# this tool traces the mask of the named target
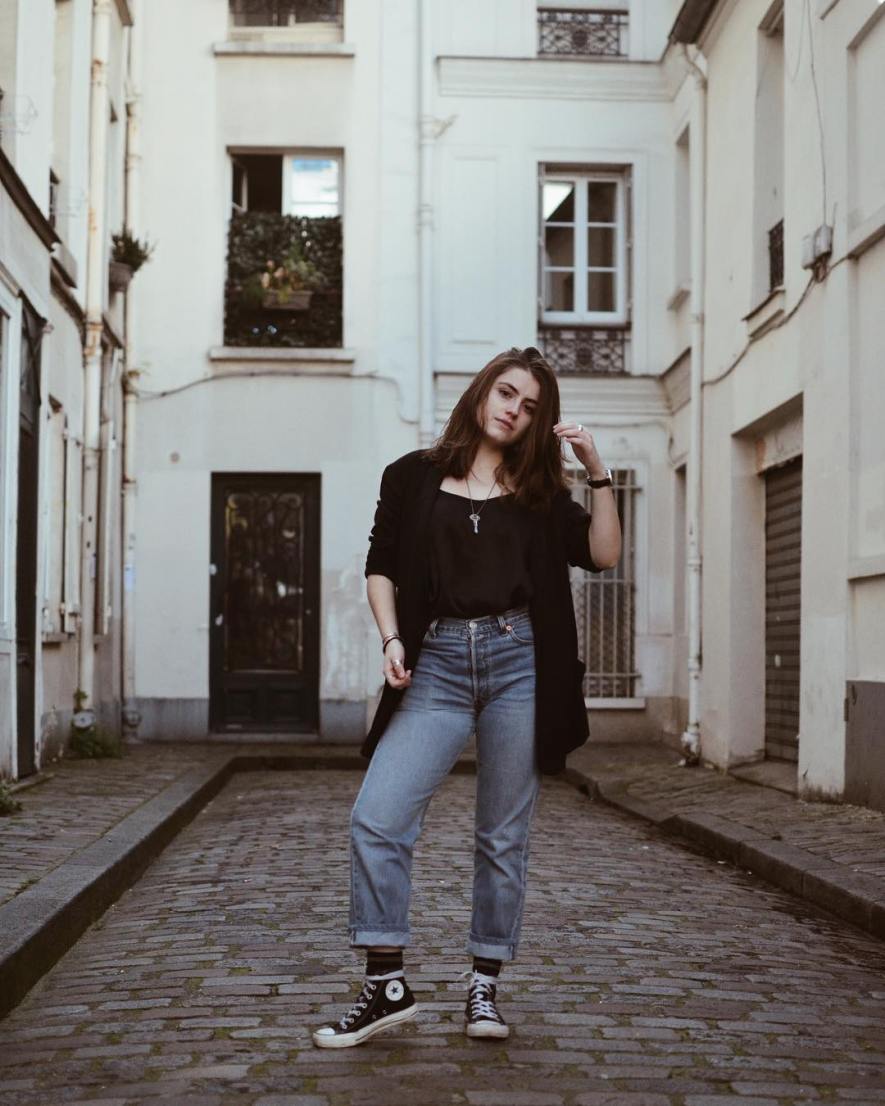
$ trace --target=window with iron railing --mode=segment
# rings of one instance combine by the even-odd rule
[[[586,699],[635,699],[639,675],[635,667],[635,593],[634,538],[635,497],[638,490],[633,469],[622,468],[613,470],[614,490],[622,532],[622,555],[617,565],[599,573],[590,573],[580,569],[572,569],[572,590],[578,634],[579,651],[586,667],[583,690]],[[578,485],[574,491],[589,511],[592,492],[586,485]]]
[[[283,154],[232,153],[232,213],[229,227],[227,279],[225,297],[225,344],[231,346],[264,346],[314,348],[333,348],[342,346],[342,224],[340,206],[341,155],[312,151]]]
[[[603,171],[546,166],[541,174],[540,189],[539,270],[539,312],[538,345],[558,373],[628,373],[630,369],[629,288],[629,174],[627,170]]]
[[[542,321],[567,325],[579,323],[608,325],[627,322],[627,211],[625,174],[620,172],[561,172],[547,172],[541,184],[541,270]]]
[[[342,0],[229,0],[231,20],[234,27],[272,28],[277,27],[296,27],[303,24],[317,23],[340,24],[342,20]]]
[[[606,58],[625,58],[628,53],[628,39],[629,17],[627,11],[586,9],[574,4],[558,7],[539,7],[537,12],[538,28],[538,55],[544,57],[562,57],[595,59]]]

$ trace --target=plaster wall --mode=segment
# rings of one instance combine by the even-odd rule
[[[496,72],[493,62],[448,69],[443,58],[437,114],[452,123],[438,142],[436,296],[435,305],[436,365],[440,371],[473,371],[503,347],[536,343],[539,208],[538,166],[542,163],[631,168],[633,205],[632,293],[633,307],[631,340],[634,374],[659,373],[668,363],[676,342],[672,317],[666,309],[672,263],[670,236],[651,241],[650,227],[670,225],[672,217],[672,151],[669,141],[669,110],[662,86],[641,89],[648,99],[635,99],[636,67],[619,65],[606,99],[576,99],[554,85],[546,96],[521,92],[518,69]],[[467,81],[472,82],[470,96],[458,90]]]
[[[344,346],[355,349],[355,373],[376,372],[396,377],[405,416],[416,418],[416,261],[414,219],[406,213],[416,208],[415,21],[409,5],[400,5],[402,18],[382,18],[377,3],[349,7],[346,31],[351,56],[235,56],[213,54],[213,44],[226,41],[226,4],[198,3],[179,18],[178,6],[160,1],[146,12],[145,86],[152,90],[144,109],[144,145],[165,149],[165,157],[145,164],[143,222],[158,240],[157,257],[139,276],[141,300],[138,322],[138,343],[146,388],[159,389],[201,375],[209,348],[222,344],[227,225],[230,213],[230,150],[281,152],[297,150],[339,151],[343,154]],[[178,30],[173,43],[168,43],[168,25],[174,19]],[[187,75],[178,81],[162,79],[170,71]],[[200,165],[200,173],[183,171],[189,164]]]
[[[703,638],[702,755],[723,766],[762,756],[764,731],[764,468],[799,452],[803,453],[801,678],[798,777],[800,792],[836,796],[844,788],[846,752],[843,707],[846,677],[881,681],[885,675],[881,654],[882,594],[877,584],[885,567],[881,496],[885,473],[880,432],[885,403],[880,367],[885,334],[876,302],[883,277],[882,246],[862,242],[854,257],[845,255],[863,234],[875,236],[883,200],[876,124],[871,113],[885,55],[878,5],[838,3],[804,30],[802,3],[787,1],[784,28],[784,287],[761,302],[753,271],[760,257],[751,198],[766,149],[751,125],[759,72],[759,28],[768,4],[729,4],[702,44],[708,67],[708,121],[703,500]],[[800,267],[801,240],[824,222],[834,223],[834,249],[826,279],[818,284]],[[673,422],[677,451],[685,436],[678,417]],[[817,90],[808,59],[814,49]]]
[[[380,687],[380,671],[369,662],[377,659],[376,633],[365,601],[364,560],[383,466],[416,445],[414,431],[397,417],[394,387],[389,383],[353,378],[335,379],[281,377],[248,381],[221,378],[172,398],[144,403],[140,406],[138,527],[139,539],[136,597],[137,653],[137,696],[143,700],[206,702],[209,691],[208,647],[211,473],[216,471],[318,473],[321,477],[321,701],[362,703]]]
[[[50,608],[50,596],[56,595],[55,581],[48,578],[57,567],[50,567],[49,545],[66,521],[62,503],[64,488],[51,484],[50,463],[58,463],[50,457],[49,425],[52,412],[51,400],[60,405],[68,420],[68,434],[80,436],[83,416],[82,367],[82,346],[79,326],[54,295],[50,302],[51,332],[44,338],[43,351],[41,424],[41,494],[38,593],[42,628],[40,678],[41,682],[39,739],[42,762],[62,750],[68,730],[60,721],[74,710],[73,692],[78,685],[78,642],[75,632],[65,632],[58,611]],[[68,520],[63,562],[56,569],[62,575],[79,577],[79,548],[71,548],[71,534],[76,532]],[[52,625],[54,632],[46,633],[46,627]],[[67,590],[62,583],[61,594]],[[75,509],[72,502],[67,510]]]
[[[417,445],[417,264],[416,15],[413,4],[400,3],[381,12],[380,4],[347,5],[343,47],[321,56],[226,53],[227,5],[216,0],[187,8],[159,1],[146,12],[145,68],[144,145],[167,150],[165,158],[144,165],[143,224],[158,241],[156,256],[140,275],[137,339],[142,376],[138,439],[137,691],[151,734],[205,731],[207,717],[210,489],[212,472],[301,472],[321,474],[321,727],[326,733],[364,723],[365,703],[381,686],[374,629],[365,599],[364,561],[381,471],[389,461]],[[341,153],[344,274],[344,361],[318,353],[291,361],[209,360],[210,349],[221,346],[232,152],[331,151]],[[171,22],[176,23],[175,41],[166,46]],[[195,175],[175,167],[200,164]],[[161,399],[157,391],[185,388]]]

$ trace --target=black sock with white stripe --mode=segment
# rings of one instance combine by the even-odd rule
[[[473,970],[486,976],[498,978],[502,965],[502,961],[498,959],[475,956],[473,958]]]
[[[366,969],[366,976],[371,979],[376,978],[393,978],[403,974],[403,952],[400,948],[394,952],[376,952],[371,950],[367,950]]]

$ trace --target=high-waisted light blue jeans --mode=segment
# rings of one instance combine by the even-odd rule
[[[430,800],[475,732],[477,764],[473,901],[468,953],[509,961],[516,955],[524,903],[530,826],[541,782],[534,749],[535,672],[532,624],[526,608],[470,620],[441,618],[429,624],[411,680],[372,757],[351,813],[351,849],[350,946],[407,946],[410,942],[409,918],[412,854]]]

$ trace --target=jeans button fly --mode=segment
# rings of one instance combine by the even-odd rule
[[[475,629],[476,627],[476,623],[474,620],[470,620],[468,624],[471,629]]]

